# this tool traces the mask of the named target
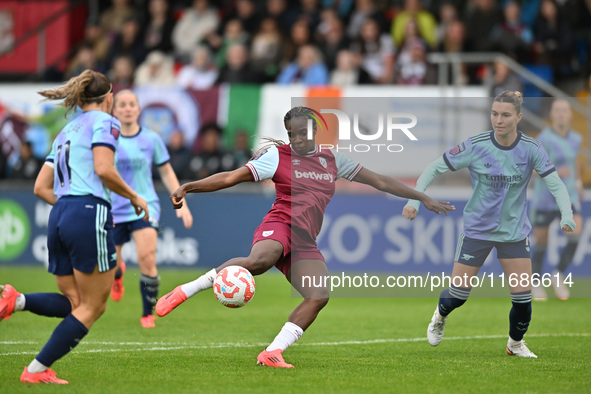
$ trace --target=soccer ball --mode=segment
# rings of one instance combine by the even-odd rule
[[[220,303],[231,308],[238,308],[244,306],[253,298],[255,291],[255,282],[253,277],[247,269],[239,266],[228,266],[220,271],[217,275],[214,282],[213,289],[215,296]]]

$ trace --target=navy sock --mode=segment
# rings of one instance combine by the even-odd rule
[[[120,279],[123,274],[122,270],[120,269],[122,268],[118,268],[116,271],[115,275],[115,279]]]
[[[531,291],[523,291],[525,292],[511,293],[512,306],[509,317],[510,321],[510,327],[509,334],[512,339],[516,341],[522,340],[524,335],[527,331],[531,320],[532,310]]]
[[[547,246],[545,245],[536,245],[534,251],[532,258],[532,273],[542,275],[543,264],[544,256],[545,255]]]
[[[147,316],[152,314],[155,304],[156,304],[159,290],[160,276],[150,277],[142,274],[140,277],[140,290],[142,298],[143,308],[143,312],[142,316]]]
[[[88,329],[77,319],[72,314],[68,314],[65,318],[56,328],[50,338],[36,358],[40,363],[48,367],[49,367],[56,361],[71,351],[82,339],[88,332]]]
[[[29,294],[25,294],[25,301],[24,310],[43,316],[54,317],[59,317],[63,318],[67,316],[71,313],[71,303],[67,297],[58,293],[31,293]]]
[[[443,290],[440,295],[439,304],[439,312],[442,316],[446,316],[450,313],[455,309],[461,306],[465,303],[468,298],[470,294],[471,288],[454,287],[453,284],[450,288]]]
[[[561,254],[560,260],[557,268],[559,272],[564,273],[573,259],[578,245],[579,240],[578,237],[574,239],[570,239],[568,236],[568,241],[566,245]]]

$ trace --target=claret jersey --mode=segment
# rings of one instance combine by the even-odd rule
[[[266,179],[272,179],[276,188],[276,201],[262,222],[282,222],[306,231],[315,239],[320,231],[325,210],[335,191],[335,181],[340,178],[352,180],[362,168],[360,164],[344,155],[332,149],[320,149],[317,145],[314,151],[306,155],[301,155],[296,152],[288,144],[277,147],[271,147],[260,155],[246,164],[256,182]]]

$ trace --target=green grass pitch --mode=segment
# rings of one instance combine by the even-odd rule
[[[37,316],[27,312],[17,312],[8,320],[0,322],[0,392],[7,393],[62,392],[81,393],[306,392],[488,392],[493,393],[504,392],[591,392],[591,300],[582,298],[561,302],[554,299],[533,305],[533,319],[526,339],[529,347],[538,355],[539,359],[523,359],[507,356],[505,351],[508,329],[509,299],[471,299],[449,318],[443,342],[434,349],[426,340],[426,329],[436,303],[435,299],[332,299],[303,337],[284,354],[286,361],[295,365],[294,369],[275,369],[256,365],[256,356],[276,335],[299,300],[291,297],[290,287],[281,274],[271,273],[256,277],[257,285],[254,300],[242,309],[229,309],[218,304],[211,292],[200,293],[166,317],[156,319],[156,328],[144,329],[139,324],[141,311],[137,268],[129,268],[125,278],[126,294],[119,304],[110,300],[106,312],[76,349],[53,365],[59,377],[70,381],[68,386],[27,385],[19,382],[20,373],[38,352],[60,320]],[[0,266],[0,283],[11,283],[21,292],[52,292],[57,290],[53,276],[40,267]],[[197,276],[201,271],[160,268],[162,294]]]

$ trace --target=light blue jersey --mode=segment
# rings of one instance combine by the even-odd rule
[[[541,142],[519,132],[514,143],[506,147],[499,144],[494,137],[494,131],[489,131],[472,137],[444,153],[443,159],[452,172],[468,166],[470,172],[473,193],[464,210],[464,233],[467,237],[498,242],[516,242],[525,239],[529,234],[532,227],[527,216],[526,189],[534,168],[542,178],[556,171]]]
[[[169,154],[164,143],[158,134],[148,129],[140,128],[139,132],[133,136],[127,137],[122,135],[119,141],[119,146],[117,150],[117,169],[124,181],[140,196],[148,202],[151,220],[158,221],[160,216],[160,207],[159,200],[152,181],[152,165],[160,166],[169,162],[170,158]],[[129,200],[113,192],[112,213],[116,224],[137,220],[139,219]]]
[[[550,159],[554,165],[558,168],[565,166],[569,169],[570,175],[566,177],[560,177],[567,189],[571,199],[572,204],[576,207],[580,206],[579,195],[576,189],[576,160],[581,145],[582,139],[581,135],[571,130],[567,133],[566,137],[559,136],[551,127],[547,127],[539,134],[538,139],[542,144],[548,153]],[[539,179],[535,179],[535,195],[534,206],[536,210],[547,211],[557,211],[558,207],[554,197],[546,185]]]
[[[54,171],[54,194],[58,197],[91,195],[110,202],[110,190],[106,188],[94,170],[93,148],[97,146],[105,146],[116,152],[121,127],[119,120],[102,111],[88,111],[81,114],[69,122],[54,140],[51,151],[45,161],[53,163]]]

